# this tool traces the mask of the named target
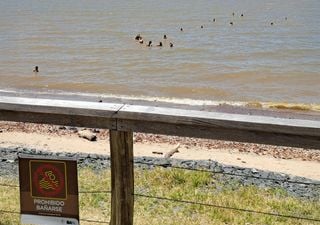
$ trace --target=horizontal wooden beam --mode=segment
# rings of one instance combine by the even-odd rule
[[[320,137],[319,128],[320,130],[320,120],[318,121],[295,119],[278,118],[274,117],[260,116],[237,114],[201,111],[168,108],[143,106],[129,105],[125,105],[116,115],[117,119],[127,120],[142,121],[152,123],[154,122],[166,124],[185,125],[202,127],[207,128],[219,128],[254,131],[272,132],[288,134],[317,136]]]
[[[8,97],[0,96],[0,109],[3,110],[19,111],[23,112],[42,113],[54,114],[69,115],[85,116],[102,117],[110,117],[114,115],[117,111],[123,107],[123,104],[93,102],[83,101],[62,100],[52,99],[27,98],[15,97]]]
[[[0,120],[8,120],[13,121],[55,124],[61,124],[73,126],[82,126],[112,129],[122,131],[127,131],[153,133],[172,135],[204,138],[224,140],[267,144],[308,148],[320,149],[320,120],[310,120],[278,118],[272,117],[200,111],[158,107],[102,103],[79,101],[6,97],[0,96]]]
[[[245,142],[285,146],[307,148],[320,149],[320,121],[316,121],[296,119],[277,118],[273,117],[223,113],[200,111],[155,107],[130,105],[126,105],[116,114],[118,130],[131,131],[192,137],[204,138],[231,141]]]
[[[131,131],[147,133],[170,135],[189,137],[212,139],[230,141],[254,143],[282,146],[295,147],[311,149],[320,149],[320,137],[316,136],[303,135],[285,134],[287,133],[257,131],[248,129],[246,130],[240,129],[226,128],[220,127],[220,128],[200,126],[193,125],[173,124],[154,122],[150,122],[134,120],[118,120],[117,123],[118,130],[123,131]]]
[[[0,120],[20,122],[28,122],[46,124],[51,124],[73,126],[112,129],[116,129],[116,121],[113,117],[124,104],[97,103],[95,102],[73,101],[67,100],[45,99],[26,98],[16,97],[8,97],[0,96]]]

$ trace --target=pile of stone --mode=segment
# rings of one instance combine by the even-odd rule
[[[183,168],[189,170],[198,170],[212,173],[212,175],[219,185],[219,190],[223,190],[223,187],[231,188],[235,189],[240,186],[254,185],[260,188],[281,188],[287,191],[288,194],[296,197],[315,200],[320,200],[320,181],[308,179],[303,177],[293,176],[286,174],[260,170],[252,168],[245,168],[225,165],[211,160],[185,160],[166,158],[142,157],[136,157],[134,160],[135,168],[150,169],[157,167],[170,168]],[[33,149],[21,148],[10,148],[0,149],[0,176],[12,176],[16,177],[18,174],[18,154],[28,154],[46,156],[75,157],[78,161],[78,167],[80,168],[89,167],[98,170],[106,169],[110,168],[110,157],[106,155],[79,153],[57,152],[50,152]]]

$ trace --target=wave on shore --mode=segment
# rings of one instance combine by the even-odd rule
[[[112,99],[117,100],[124,102],[136,101],[141,102],[154,102],[168,104],[186,105],[195,106],[214,106],[227,105],[237,107],[242,107],[264,109],[294,110],[301,111],[315,111],[320,112],[320,104],[316,103],[312,104],[304,103],[275,102],[265,102],[251,101],[247,102],[243,101],[225,101],[205,100],[185,98],[178,98],[143,96],[116,95],[110,94],[86,93],[74,92],[52,91],[34,91],[30,90],[0,89],[0,95],[9,95],[23,97],[40,97],[53,98],[57,96],[64,98],[70,98],[74,97],[86,100],[99,99]]]

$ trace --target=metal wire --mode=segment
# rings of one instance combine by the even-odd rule
[[[98,223],[109,224],[110,222],[103,221],[99,221],[87,219],[80,219],[80,221],[83,221],[91,223]]]
[[[20,212],[15,211],[1,210],[0,209],[0,213],[13,214],[20,214]]]
[[[213,171],[200,169],[188,168],[181,167],[169,165],[164,165],[156,164],[141,162],[135,162],[135,164],[141,164],[150,166],[154,166],[166,168],[168,167],[170,168],[187,170],[191,171],[204,172],[216,174],[220,174],[233,176],[237,176],[249,178],[253,178],[258,179],[275,181],[282,182],[290,183],[307,185],[311,185],[320,186],[320,183],[304,182],[294,181],[277,179],[275,178],[271,178],[259,177],[250,175],[238,174],[220,171]]]
[[[108,223],[110,222],[103,221],[99,221],[87,219],[80,219],[80,221],[82,221],[94,223]],[[1,210],[0,209],[0,213],[11,214],[20,214],[20,212],[15,211]]]
[[[320,219],[311,218],[305,217],[301,217],[290,215],[286,215],[267,212],[258,211],[247,209],[231,207],[227,206],[217,205],[205,203],[191,201],[174,199],[163,197],[146,195],[137,193],[132,194],[137,197],[141,197],[153,199],[162,200],[180,203],[191,204],[209,207],[219,208],[223,209],[240,211],[245,212],[258,214],[262,214],[272,216],[287,218],[293,219],[306,220],[316,222],[320,222]],[[91,193],[89,194],[96,193],[111,193],[111,191],[84,191],[78,193]],[[0,213],[16,214],[20,214],[20,212],[4,210],[0,210]],[[91,222],[100,223],[107,223],[109,222],[102,221],[98,221],[86,219],[81,219],[81,221]]]
[[[139,197],[161,200],[187,204],[192,204],[202,206],[218,208],[222,209],[239,211],[243,212],[259,214],[292,219],[304,220],[316,222],[320,222],[320,219],[288,215],[273,213],[269,212],[257,211],[249,209],[240,208],[218,205],[205,203],[174,199],[163,197],[146,195],[137,193],[132,195]],[[201,169],[186,168],[177,166],[156,164],[143,162],[135,162],[135,164],[139,164],[151,166],[163,167],[167,167],[176,169],[180,169],[192,171],[212,173],[215,174],[220,174],[234,176],[238,176],[242,177],[260,179],[265,180],[269,180],[277,182],[283,182],[296,184],[311,185],[320,186],[320,183],[305,182],[293,181],[286,180],[273,178],[260,177],[249,175],[239,174],[227,172],[219,171],[212,171]],[[96,190],[88,191],[84,190],[78,192],[81,194],[91,194],[108,193],[112,192],[109,190]],[[108,223],[110,222],[92,220],[88,219],[81,219],[81,221],[92,223]],[[19,185],[0,183],[0,186],[11,188],[19,188]],[[16,214],[20,214],[20,212],[5,210],[0,210],[0,213]]]
[[[10,184],[6,184],[0,183],[0,186],[6,187],[19,188],[19,186],[17,185]]]
[[[111,193],[111,191],[109,190],[97,190],[89,191],[83,190],[85,191],[79,191],[79,193],[84,194],[89,194],[104,193]],[[6,187],[19,188],[19,186],[17,185],[6,184],[0,183],[0,186]]]
[[[172,199],[164,197],[152,196],[142,194],[138,194],[137,193],[133,194],[135,196],[153,199],[168,201],[180,203],[191,204],[209,207],[219,208],[223,209],[240,211],[245,212],[258,214],[262,214],[272,216],[287,218],[293,219],[306,220],[316,222],[320,222],[320,219],[311,218],[305,217],[300,217],[296,216],[279,214],[267,212],[257,211],[248,209],[238,208],[226,206],[216,205],[212,204],[195,202],[191,201],[182,200]]]
[[[79,191],[79,193],[84,194],[92,194],[107,193],[111,193],[111,191]]]

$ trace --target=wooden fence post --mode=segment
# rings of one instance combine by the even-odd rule
[[[133,133],[129,132],[110,130],[110,142],[111,164],[111,192],[112,190],[111,199],[111,225],[133,225],[133,218],[134,196],[133,197],[134,189],[134,184],[133,161]]]

